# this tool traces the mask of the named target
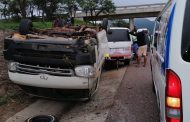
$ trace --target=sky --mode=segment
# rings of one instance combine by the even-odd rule
[[[148,4],[161,3],[165,3],[169,0],[112,0],[115,4],[116,6],[120,6],[135,5]]]

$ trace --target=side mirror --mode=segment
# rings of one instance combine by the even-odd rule
[[[108,24],[108,19],[106,18],[104,18],[102,22],[102,25],[103,29],[107,30]]]
[[[107,34],[111,35],[112,34],[112,30],[110,28],[108,31],[107,29]]]

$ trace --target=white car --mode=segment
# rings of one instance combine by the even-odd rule
[[[107,32],[108,44],[109,51],[107,55],[106,54],[106,59],[107,63],[109,61],[122,61],[126,63],[127,64],[129,64],[132,56],[132,49],[131,51],[132,41],[131,36],[129,34],[129,30],[128,28],[118,27],[110,27]]]
[[[151,64],[154,88],[156,93],[158,106],[160,111],[160,122],[190,122],[190,115],[189,117],[190,110],[190,93],[189,95],[190,87],[190,75],[189,71],[190,67],[190,36],[189,32],[190,24],[190,0],[170,0],[166,5],[162,12],[159,15],[156,20],[155,25],[153,41],[151,49]]]

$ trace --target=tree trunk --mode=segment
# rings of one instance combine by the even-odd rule
[[[6,10],[7,4],[6,3],[3,10],[3,14],[5,20],[6,18]]]
[[[21,1],[23,0],[18,0],[19,5],[22,17],[25,18],[26,18],[26,0]]]

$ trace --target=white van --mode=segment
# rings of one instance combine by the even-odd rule
[[[132,47],[132,40],[130,35],[129,34],[129,30],[128,28],[120,27],[110,27],[107,32],[108,44],[109,52],[107,56],[106,55],[106,59],[107,63],[109,61],[122,61],[126,63],[124,64],[129,64],[130,60],[132,56],[131,45]]]
[[[190,122],[190,83],[189,79],[190,75],[190,35],[189,31],[190,25],[190,0],[170,0],[165,7],[156,20],[154,32],[154,36],[153,43],[151,49],[151,66],[153,78],[153,82],[157,97],[157,100],[160,111],[160,122]]]
[[[9,66],[8,73],[10,80],[17,84],[24,90],[28,93],[39,96],[45,97],[67,99],[82,99],[86,100],[90,99],[97,90],[100,78],[103,63],[105,59],[104,56],[105,52],[107,49],[107,40],[106,31],[102,30],[96,33],[96,37],[91,38],[90,33],[88,32],[68,32],[60,29],[61,31],[56,30],[52,29],[47,30],[42,34],[23,34],[15,33],[5,38],[4,43],[4,58],[9,62]],[[50,36],[49,33],[53,33],[54,36]],[[20,23],[27,21],[29,20],[24,20]]]

